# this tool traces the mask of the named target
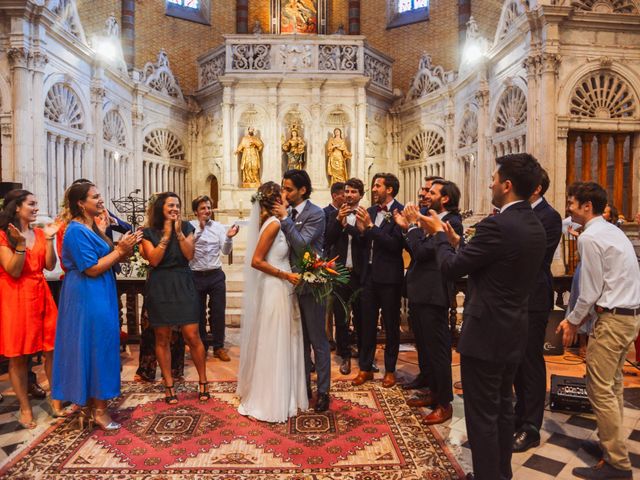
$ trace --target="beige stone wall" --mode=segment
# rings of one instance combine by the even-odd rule
[[[121,15],[121,0],[77,0],[77,5],[78,11],[87,39],[91,40],[93,34],[101,34],[104,29],[105,23],[108,17],[113,13],[120,23]]]

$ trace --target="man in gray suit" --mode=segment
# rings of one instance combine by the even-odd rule
[[[306,171],[293,169],[285,172],[282,185],[290,210],[281,204],[275,206],[272,213],[281,220],[281,228],[291,248],[290,261],[294,271],[296,271],[299,260],[308,247],[322,255],[325,224],[325,215],[322,209],[309,201],[312,190],[311,181]],[[330,367],[330,348],[325,329],[325,304],[316,302],[311,292],[298,295],[302,319],[305,357],[305,365],[308,395],[311,399],[310,373],[311,369],[310,346],[313,346],[317,376],[317,387],[318,393],[315,411],[320,413],[329,409]]]

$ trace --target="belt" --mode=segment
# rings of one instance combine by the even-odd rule
[[[609,308],[598,306],[596,305],[595,309],[597,313],[612,313],[615,315],[636,316],[640,313],[640,308],[629,309],[631,308]]]
[[[201,271],[193,271],[194,276],[201,277],[205,277],[213,275],[221,271],[221,268],[218,268],[209,270]]]

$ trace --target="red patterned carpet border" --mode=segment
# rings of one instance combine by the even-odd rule
[[[354,388],[347,382],[335,382],[332,386],[331,411],[321,414],[306,410],[284,424],[268,424],[238,415],[234,382],[215,382],[210,385],[212,400],[204,403],[198,402],[195,382],[178,386],[179,404],[167,406],[160,386],[128,382],[123,385],[121,397],[114,403],[118,410],[114,417],[124,425],[120,431],[77,431],[77,419],[75,415],[61,421],[36,440],[18,457],[0,471],[0,477],[15,479],[93,479],[197,479],[202,478],[262,480],[267,479],[295,480],[308,478],[323,479],[387,480],[414,479],[455,480],[464,477],[462,470],[435,431],[421,423],[407,403],[400,388],[385,389],[374,383]]]

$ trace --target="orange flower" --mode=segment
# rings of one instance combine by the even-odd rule
[[[326,271],[331,274],[336,275],[336,276],[340,274],[339,273],[331,268],[326,268]]]

